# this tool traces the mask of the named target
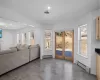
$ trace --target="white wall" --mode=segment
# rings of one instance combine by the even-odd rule
[[[91,54],[92,56],[91,51],[91,45],[92,47],[91,40],[92,42],[91,37],[91,32],[92,34],[91,30],[92,22],[92,16],[90,12],[89,14],[88,14],[84,16],[79,20],[74,22],[70,22],[71,24],[66,23],[68,22],[64,23],[66,22],[62,23],[56,24],[54,28],[54,31],[63,31],[70,30],[74,30],[74,62],[78,61],[77,60],[84,64],[85,65],[91,68]],[[87,24],[88,28],[87,27],[88,33],[88,47],[87,51],[88,57],[87,58],[79,55],[77,54],[78,52],[78,27],[82,25],[84,25]],[[95,72],[91,73],[94,74],[95,74]],[[55,50],[54,53],[55,55]]]
[[[17,37],[17,33],[21,33],[19,34],[24,33],[31,31],[35,32],[34,33],[34,36],[35,44],[39,44],[40,46],[40,57],[42,60],[42,56],[44,53],[44,29],[43,28],[38,26],[39,27],[36,27],[32,28],[34,27],[29,27],[21,29],[16,31],[16,35]],[[17,41],[15,41],[15,44],[17,44]],[[17,39],[16,38],[16,40],[17,40]]]
[[[69,22],[72,24],[62,23],[56,24],[54,28],[54,31],[62,31],[67,30],[74,29],[74,56],[75,60],[74,58],[75,62],[77,60],[81,62],[87,66],[91,68],[91,74],[97,75],[96,74],[96,57],[95,48],[100,48],[100,41],[98,40],[96,40],[96,17],[99,16],[100,16],[100,10],[96,10],[96,11],[91,12],[86,15],[82,16],[83,17],[79,20],[74,22]],[[89,25],[88,26],[88,58],[83,57],[77,54],[78,52],[78,26],[84,25],[85,24]]]
[[[2,39],[0,40],[1,44],[1,50],[5,50],[10,48],[10,47],[14,46],[14,41],[15,31],[11,30],[2,30]]]
[[[88,14],[85,16],[77,22],[77,27],[83,25],[87,24],[87,32],[88,38],[87,43],[88,41],[87,48],[87,58],[84,57],[79,55],[76,55],[76,59],[84,64],[90,68],[91,68],[91,28],[92,22],[92,18],[91,14]],[[77,35],[78,35],[78,34],[77,33]],[[78,45],[77,44],[77,46],[78,46]]]
[[[40,29],[38,27],[40,27],[40,25],[34,21],[29,19],[29,18],[27,18],[27,17],[21,14],[20,14],[17,12],[15,10],[9,9],[10,8],[2,7],[0,6],[0,18],[4,18],[6,20],[7,18],[9,20],[17,21],[21,23],[26,23],[26,24],[33,25],[33,26],[37,27],[35,30],[35,34],[36,34],[35,38],[36,39],[35,42],[37,44],[37,43],[40,43]],[[20,30],[18,30],[17,31],[15,30],[14,33],[12,35],[13,36],[13,41],[12,41],[12,38],[10,34],[10,31],[8,30],[7,32],[4,32],[5,35],[7,35],[7,37],[6,36],[4,36],[3,40],[5,40],[5,42],[6,42],[4,45],[2,44],[3,46],[5,45],[6,46],[6,43],[8,43],[7,45],[13,44],[8,42],[8,41],[12,41],[13,42],[14,41],[14,44],[13,45],[15,46],[17,41],[16,41],[16,35],[18,31],[20,31]],[[25,32],[25,31],[28,31],[28,30],[33,30],[33,28],[27,29],[26,30],[25,29],[24,30],[23,29],[20,29]],[[10,37],[8,38],[9,35]],[[4,47],[3,48],[4,49]],[[9,31],[9,32],[8,31]],[[11,39],[11,40],[10,39]],[[7,40],[7,41],[6,40]],[[6,48],[6,47],[5,48]]]
[[[64,22],[65,23],[60,23],[55,25],[53,29],[54,33],[53,34],[55,37],[55,32],[64,31],[70,30],[74,30],[74,60],[75,62],[77,58],[76,57],[78,50],[78,45],[77,47],[78,43],[78,40],[77,42],[78,38],[78,34],[77,36],[78,32],[78,27],[77,29],[76,24],[72,23],[73,24],[69,24]],[[53,50],[54,48],[53,52],[55,55],[55,43],[53,43]],[[55,42],[55,38],[53,38],[53,42]]]
[[[96,40],[96,17],[99,16],[100,16],[100,9],[98,10],[97,10],[93,12],[92,13],[92,20],[91,33],[91,55],[92,53],[91,58],[91,72],[92,74],[96,74],[96,57],[95,48],[100,48],[100,41],[98,40]]]
[[[49,24],[42,24],[41,27],[42,25],[41,32],[41,59],[42,59],[44,55],[52,55],[54,59],[53,48],[53,25]],[[52,36],[51,44],[52,48],[51,50],[45,50],[45,30],[51,30],[52,32],[51,36]]]
[[[55,32],[64,31],[70,30],[74,30],[74,49],[75,47],[74,51],[75,55],[77,52],[77,43],[78,45],[77,39],[78,41],[77,33],[78,29],[76,28],[74,23],[70,24],[63,22],[65,23],[60,23],[55,25],[53,29],[54,33],[52,34],[54,35],[53,38],[53,43],[54,41],[53,46],[53,52],[55,57]],[[75,60],[76,56],[75,58],[76,55],[74,57]]]
[[[99,16],[100,16],[100,9],[95,11],[94,11],[86,15],[86,18],[84,15],[83,17],[80,21],[80,23],[82,23],[87,22],[89,26],[88,29],[88,36],[89,34],[88,39],[89,39],[88,42],[89,47],[88,48],[89,52],[87,53],[89,54],[88,57],[89,55],[88,60],[86,60],[85,59],[85,63],[89,64],[89,65],[91,69],[91,74],[97,75],[96,74],[96,57],[95,48],[100,48],[100,41],[98,40],[96,40],[96,17]],[[80,59],[82,61],[84,61],[81,57]],[[78,24],[79,24],[79,23],[78,22]],[[79,58],[79,57],[78,56],[78,58]]]

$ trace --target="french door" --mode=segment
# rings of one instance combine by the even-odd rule
[[[74,31],[72,30],[68,31],[58,32],[55,32],[55,57],[59,59],[64,59],[69,60],[73,62],[74,48]]]

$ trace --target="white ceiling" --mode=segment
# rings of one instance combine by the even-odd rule
[[[84,15],[89,12],[92,11],[93,11],[99,8],[99,3],[98,1],[100,0],[0,0],[0,6],[6,8],[8,8],[15,11],[24,16],[33,21],[35,21],[41,24],[54,24],[61,21],[65,21],[66,20],[67,22],[72,20],[72,19],[76,20],[75,19],[80,17],[80,16]],[[44,12],[47,8],[49,6],[51,7],[50,14],[44,14]]]
[[[100,0],[98,0],[99,2],[98,1],[99,7],[100,10]]]

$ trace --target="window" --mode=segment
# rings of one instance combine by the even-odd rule
[[[27,44],[27,33],[22,33],[22,44]]]
[[[17,34],[17,44],[21,44],[24,45],[25,44],[30,45],[34,45],[34,32],[30,31],[31,32],[28,32]]]
[[[24,33],[22,33],[21,36],[22,40],[21,44],[22,44],[26,43],[24,41]]]
[[[51,38],[52,39],[51,33],[52,34],[51,30],[45,30],[45,49],[51,49],[51,40],[52,42]]]
[[[79,54],[84,55],[82,56],[87,56],[87,24],[85,25],[83,25],[78,28],[78,40],[79,44],[78,47],[79,45],[78,50]]]
[[[34,32],[29,32],[29,37],[30,45],[34,45]]]
[[[17,44],[20,44],[20,36],[21,35],[17,34]]]
[[[27,33],[24,33],[24,44],[27,44]]]

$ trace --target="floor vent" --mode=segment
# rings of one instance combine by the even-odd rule
[[[85,70],[86,72],[90,73],[90,68],[78,61],[77,64],[79,66]]]

